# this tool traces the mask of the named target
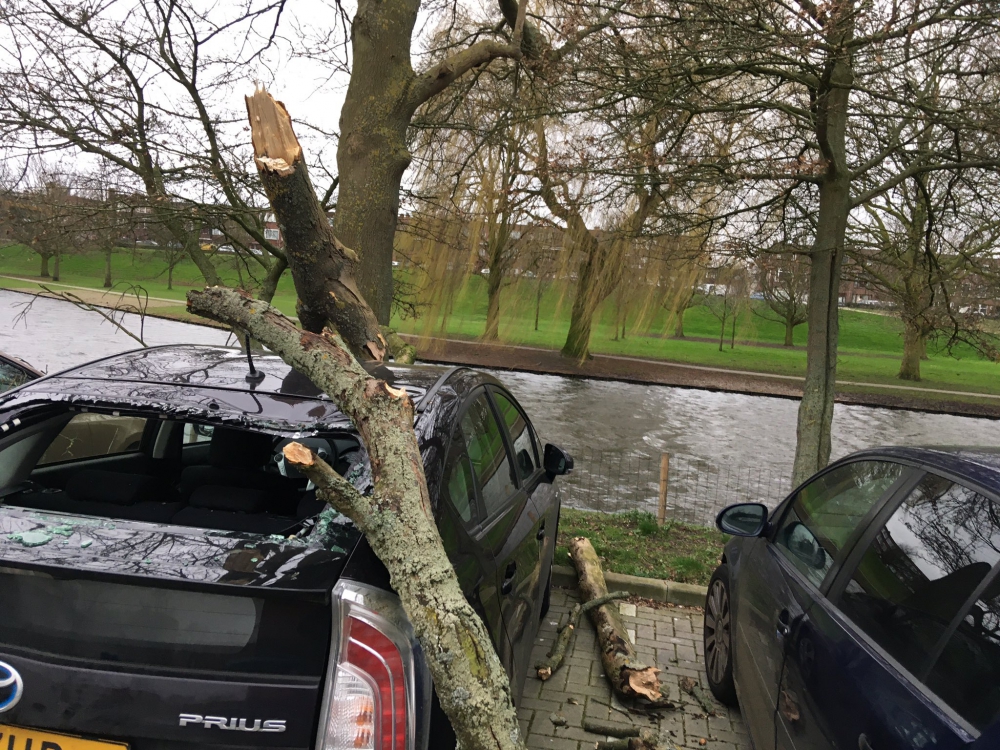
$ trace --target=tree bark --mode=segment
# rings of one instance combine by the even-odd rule
[[[104,288],[112,288],[112,248],[105,248],[105,271],[103,283]]]
[[[511,750],[523,748],[506,673],[491,644],[487,630],[463,594],[434,522],[421,457],[413,427],[413,405],[406,393],[368,375],[353,356],[341,336],[328,329],[321,334],[303,331],[269,304],[243,296],[237,291],[218,287],[188,294],[188,310],[242,330],[276,353],[325,392],[357,428],[370,458],[374,491],[366,497],[308,449],[296,442],[285,447],[285,458],[314,482],[320,496],[357,525],[389,572],[392,583],[424,652],[442,708],[451,722],[461,746],[469,750]]]
[[[486,324],[482,340],[487,341],[496,341],[499,337],[500,296],[502,285],[502,268],[491,267],[489,276],[487,277],[488,293],[488,300]]]
[[[793,469],[793,485],[797,485],[828,464],[831,450],[831,431],[834,405],[839,327],[839,292],[846,231],[851,204],[851,178],[846,155],[846,132],[850,91],[854,80],[851,59],[842,46],[853,36],[854,5],[846,4],[837,11],[840,17],[832,20],[831,51],[825,78],[829,81],[816,100],[816,131],[820,148],[826,163],[826,172],[819,186],[819,208],[815,238],[810,255],[810,290],[808,312],[807,366],[802,400],[798,411],[796,452]]]
[[[643,698],[655,704],[666,704],[658,675],[660,670],[640,662],[618,611],[617,605],[604,604],[590,610],[589,614],[597,633],[604,671],[614,691],[624,698]],[[577,537],[569,542],[569,552],[578,575],[580,593],[583,604],[609,595],[599,558],[589,540],[584,537]]]
[[[40,278],[50,278],[49,266],[49,262],[50,254],[44,253],[39,253],[41,261],[40,274]]]
[[[271,302],[276,291],[277,286],[283,273],[288,267],[287,257],[273,256],[271,265],[266,274],[258,298],[268,302]]]
[[[60,281],[60,267],[61,253],[57,251],[54,255],[54,261],[52,275],[51,277],[53,281]]]
[[[795,324],[792,315],[785,318],[785,328],[784,347],[794,347],[794,340],[793,336]]]
[[[904,350],[898,375],[899,380],[921,381],[920,362],[925,349],[925,341],[919,329],[910,322],[906,320],[904,332]]]
[[[265,90],[259,89],[246,100],[256,162],[263,186],[272,206],[285,243],[285,252],[298,295],[297,312],[304,329],[318,334],[329,323],[344,337],[356,357],[365,360],[383,360],[388,349],[375,316],[355,282],[354,273],[358,258],[354,251],[337,240],[320,205],[308,174],[301,147],[294,133],[291,120],[283,104],[274,100]],[[387,265],[391,273],[391,259]]]
[[[684,327],[684,317],[687,308],[683,306],[677,311],[676,316],[674,330],[674,338],[685,338]]]

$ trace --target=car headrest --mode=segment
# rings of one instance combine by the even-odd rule
[[[209,449],[209,463],[215,467],[259,469],[270,460],[273,439],[267,434],[251,432],[216,426],[214,429]]]
[[[266,494],[263,490],[213,485],[204,485],[194,490],[188,501],[189,506],[207,509],[232,512],[251,513],[259,512],[263,509],[266,499]]]
[[[74,500],[89,502],[101,502],[124,506],[129,506],[141,501],[162,501],[163,495],[161,483],[149,476],[93,469],[85,469],[72,474],[66,484],[66,490]]]

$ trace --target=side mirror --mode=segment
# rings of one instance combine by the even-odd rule
[[[746,537],[753,537],[760,536],[767,526],[768,510],[765,505],[758,503],[743,503],[729,506],[719,513],[716,520],[716,525],[719,530],[730,535]]]
[[[571,456],[564,450],[558,446],[549,443],[545,445],[544,450],[543,465],[546,472],[551,475],[555,476],[569,474],[574,467],[574,462]]]

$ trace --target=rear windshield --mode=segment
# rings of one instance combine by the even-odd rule
[[[331,613],[329,604],[316,595],[269,597],[241,596],[81,579],[56,578],[50,574],[0,566],[0,602],[4,602],[0,625],[0,645],[65,657],[125,666],[295,676],[320,676],[324,671],[330,637]]]

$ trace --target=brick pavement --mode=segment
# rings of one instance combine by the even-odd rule
[[[699,680],[705,694],[711,697],[703,674],[702,615],[700,610],[668,607],[656,609],[622,602],[619,606],[640,658],[662,669],[661,679],[677,709],[659,712],[658,728],[662,747],[695,750],[751,750],[740,711],[717,704],[714,716],[706,716],[703,708],[677,685],[679,677],[688,676]],[[576,634],[572,650],[561,668],[546,682],[539,681],[532,671],[527,677],[518,715],[529,750],[589,750],[603,737],[585,732],[582,727],[584,717],[609,722],[657,728],[657,722],[645,716],[631,714],[612,696],[598,656],[595,630],[587,617]],[[532,658],[532,665],[543,658],[554,640],[559,619],[578,601],[575,591],[553,588],[550,611],[542,622]],[[566,727],[557,726],[551,720],[554,713],[566,719]]]

